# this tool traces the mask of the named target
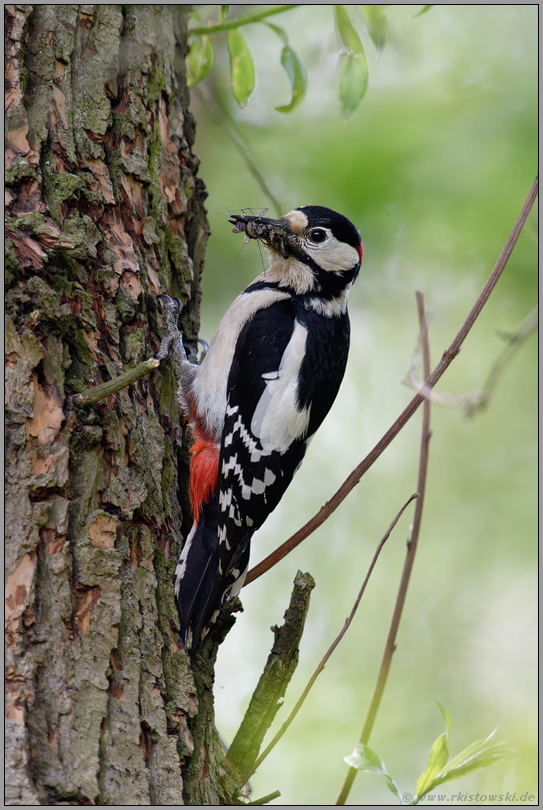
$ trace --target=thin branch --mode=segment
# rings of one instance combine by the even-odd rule
[[[265,559],[249,571],[245,586],[263,574],[282,559],[323,523],[339,506],[373,464],[408,422],[425,399],[424,394],[420,391],[411,401],[391,427],[373,449],[352,472],[333,496],[307,523]],[[476,302],[455,338],[443,355],[440,362],[426,380],[425,390],[432,389],[443,375],[451,363],[460,351],[461,347],[496,285],[508,261],[538,194],[538,175],[537,175],[509,238],[492,272]]]
[[[157,297],[163,301],[163,319],[166,332],[156,356],[128,369],[128,371],[98,386],[72,396],[72,403],[77,406],[89,405],[113,395],[126,388],[159,367],[162,361],[167,359],[171,356],[178,367],[186,360],[186,353],[178,327],[178,319],[182,305],[180,299],[173,299],[167,295],[161,295]]]
[[[379,543],[352,609],[341,630],[314,671],[291,713],[272,740],[255,762],[253,768],[247,775],[248,780],[283,736],[297,715],[315,682],[352,623],[369,580],[381,551],[398,521],[410,503],[418,497],[415,492],[404,505],[396,516]]]
[[[472,394],[457,395],[440,392],[433,390],[426,390],[424,384],[416,379],[417,364],[415,361],[410,371],[404,380],[404,384],[430,398],[433,403],[446,406],[462,408],[469,417],[487,406],[491,396],[503,371],[523,343],[538,327],[538,307],[535,307],[514,331],[503,335],[507,344],[492,366],[486,381],[481,390]]]
[[[416,504],[411,539],[409,543],[395,606],[376,685],[360,740],[362,744],[367,746],[387,681],[396,644],[396,640],[405,602],[419,539],[425,495],[428,466],[429,444],[431,435],[430,428],[430,399],[425,399],[423,409],[423,419],[418,480],[418,496]],[[425,378],[429,376],[430,368],[430,360],[427,327],[422,293],[417,291],[417,302]],[[356,768],[350,767],[336,803],[338,805],[344,805],[358,771]]]
[[[123,374],[115,378],[100,385],[83,392],[73,395],[72,400],[73,404],[77,406],[89,405],[117,393],[158,368],[160,364],[160,359],[153,357],[133,367]]]
[[[297,7],[301,4],[295,4],[293,5],[280,5],[275,8],[269,9],[242,17],[237,19],[211,26],[202,26],[189,29],[188,34],[204,35],[208,35],[238,28],[242,26],[262,21],[264,19]]]
[[[280,797],[281,795],[280,791],[277,790],[270,794],[257,800],[249,802],[244,806],[258,806],[267,804],[271,801],[275,799]]]
[[[275,635],[274,643],[263,672],[255,689],[242,722],[227,752],[227,760],[239,784],[243,786],[254,771],[253,764],[258,755],[262,742],[280,707],[287,687],[296,669],[299,658],[299,647],[309,606],[311,592],[316,584],[309,574],[298,571],[296,576],[289,606],[284,616],[285,620],[283,626],[272,628]]]

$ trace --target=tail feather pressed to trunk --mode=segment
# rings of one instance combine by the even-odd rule
[[[217,498],[212,498],[201,510],[199,518],[193,525],[178,563],[175,576],[175,590],[180,621],[181,640],[187,648],[197,644],[204,626],[211,618],[216,608],[214,593],[218,570]]]

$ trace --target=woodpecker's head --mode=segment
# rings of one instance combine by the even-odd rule
[[[243,232],[249,238],[260,239],[270,251],[272,261],[269,274],[273,275],[281,286],[289,286],[299,293],[319,293],[328,297],[335,297],[351,285],[358,273],[363,255],[363,248],[358,230],[346,217],[327,208],[319,206],[303,206],[294,210],[277,220],[246,214],[231,217],[229,221],[234,225],[233,233]]]

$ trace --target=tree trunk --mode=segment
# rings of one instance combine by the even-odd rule
[[[202,666],[194,675],[187,655],[178,647],[177,618],[170,579],[189,514],[186,498],[187,460],[171,362],[117,394],[90,406],[74,407],[73,395],[100,384],[154,355],[160,343],[159,292],[170,292],[183,300],[182,329],[189,342],[197,337],[200,276],[207,233],[203,184],[195,177],[198,163],[192,152],[193,129],[184,74],[187,5],[7,5],[6,13],[7,98],[6,382],[7,687],[7,805],[66,804],[163,805],[227,803],[228,778],[218,776],[221,755],[214,726],[211,688],[214,647],[204,648]]]

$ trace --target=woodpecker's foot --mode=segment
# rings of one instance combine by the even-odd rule
[[[201,364],[207,353],[209,349],[208,343],[202,339],[198,338],[196,343],[201,347],[199,352],[198,349],[190,349],[189,358],[190,361],[196,364]]]
[[[209,346],[204,340],[197,338],[197,346],[184,345],[182,336],[178,327],[178,319],[182,309],[182,301],[178,298],[173,298],[165,294],[160,294],[157,298],[161,303],[164,319],[164,324],[167,331],[162,341],[156,357],[159,361],[166,359],[170,356],[175,356],[178,361],[187,361],[194,365],[201,364],[207,353]]]
[[[162,293],[157,299],[161,302],[164,319],[164,324],[166,328],[166,333],[162,341],[158,352],[155,358],[161,361],[173,355],[180,362],[185,362],[187,359],[182,337],[178,327],[178,320],[182,307],[182,303],[180,299],[171,297]]]

